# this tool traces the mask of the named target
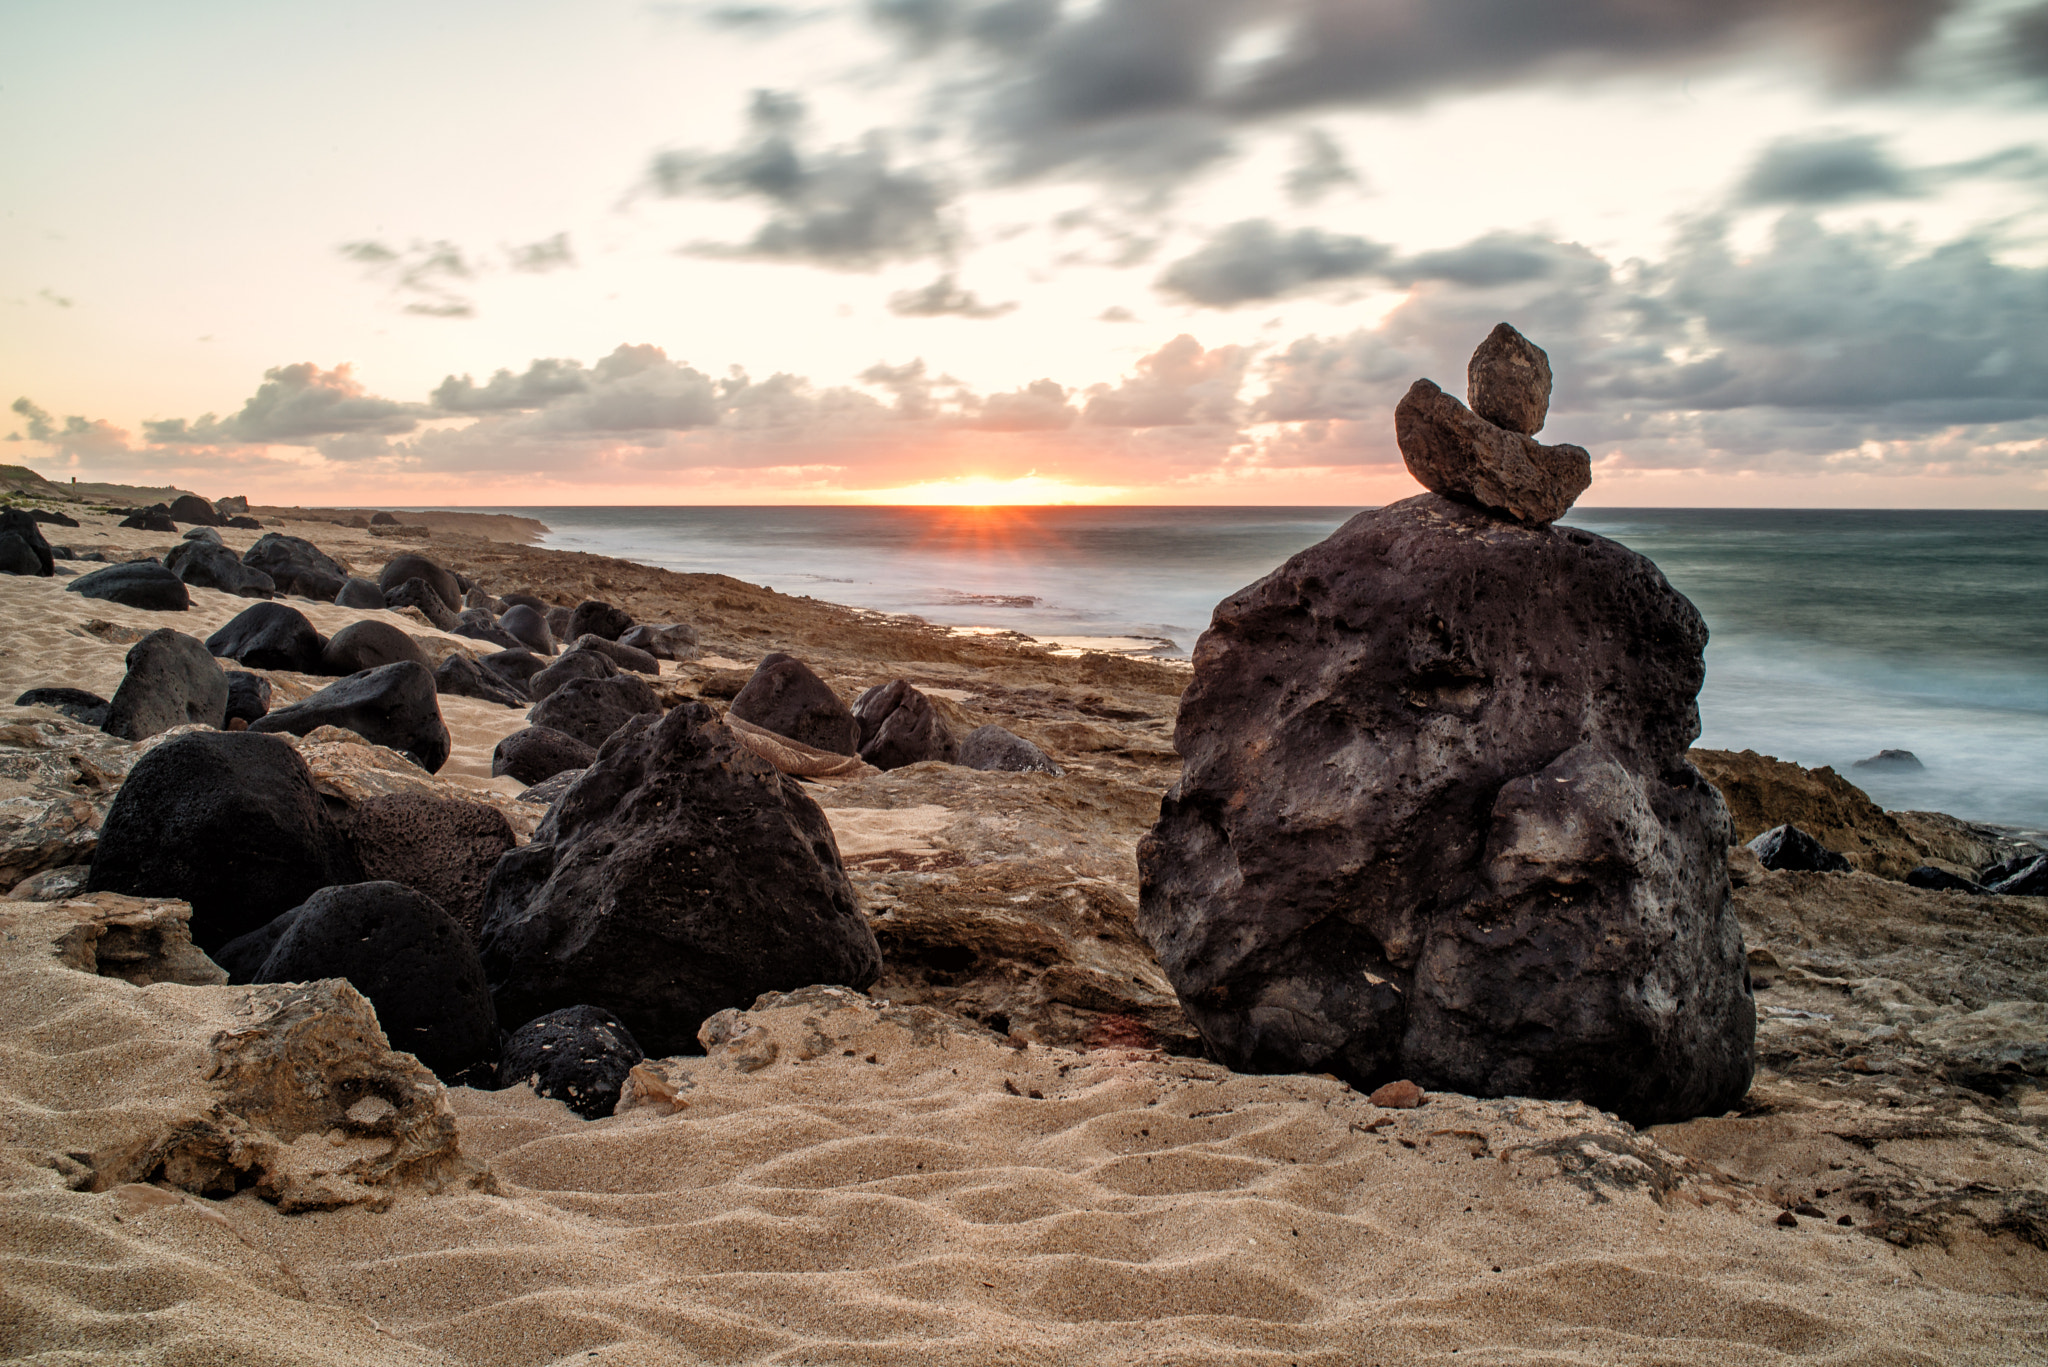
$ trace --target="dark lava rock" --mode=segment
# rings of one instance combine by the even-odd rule
[[[602,655],[622,669],[638,673],[658,676],[660,671],[659,663],[654,656],[642,650],[593,634],[587,633],[574,639],[565,652],[589,651]]]
[[[623,1023],[609,1011],[581,1004],[549,1013],[520,1027],[507,1041],[499,1067],[499,1087],[528,1085],[541,1097],[559,1100],[586,1119],[599,1119],[614,1113],[626,1076],[646,1055]]]
[[[549,808],[574,785],[586,771],[583,767],[563,771],[529,787],[519,795],[519,800]]]
[[[1910,886],[1927,890],[1942,891],[1958,891],[1973,894],[1983,894],[1988,890],[1976,882],[1931,865],[1921,865],[1910,870],[1904,880]]]
[[[1844,856],[1828,849],[1812,836],[1793,825],[1779,825],[1763,832],[1747,843],[1749,848],[1755,852],[1766,869],[1777,871],[1818,872],[1848,872],[1852,866]]]
[[[464,592],[457,576],[429,558],[413,553],[403,553],[390,559],[379,573],[378,584],[388,597],[412,578],[422,580],[440,599],[451,616],[462,604]]]
[[[472,938],[480,932],[483,892],[496,861],[518,844],[506,816],[489,804],[407,793],[375,797],[350,809],[341,821],[367,879],[398,882],[429,897],[457,921]]]
[[[614,1012],[646,1047],[658,1055],[699,1051],[695,1031],[706,1017],[729,1006],[745,1007],[760,993],[822,983],[864,989],[880,975],[880,953],[840,862],[829,825],[799,784],[744,747],[704,703],[685,703],[603,755],[551,809],[530,844],[502,858],[487,889],[483,957],[502,1018],[526,1020],[565,1007],[587,1003]]]
[[[2048,856],[2039,856],[2028,861],[2015,871],[1989,887],[1989,891],[2002,895],[2037,896],[2048,896]]]
[[[224,544],[217,530],[210,526],[201,525],[188,528],[182,535],[182,540],[186,542],[203,542],[216,547]]]
[[[45,570],[35,548],[17,532],[0,530],[0,573],[23,577],[43,577],[53,574],[54,570]]]
[[[324,642],[305,615],[283,603],[263,602],[244,610],[207,638],[206,646],[215,656],[232,659],[250,668],[311,673],[321,672]]]
[[[2036,852],[2014,854],[1996,863],[1978,870],[1976,882],[1988,888],[2012,876],[2041,855]]]
[[[538,701],[544,699],[566,684],[579,679],[597,679],[614,677],[621,672],[609,658],[596,652],[581,652],[573,651],[532,674],[528,680],[529,693]]]
[[[619,636],[619,644],[643,651],[657,659],[682,660],[695,658],[700,638],[695,627],[685,624],[639,624]]]
[[[1472,411],[1490,423],[1513,433],[1533,436],[1544,426],[1553,380],[1547,354],[1504,321],[1496,326],[1468,362],[1468,398]]]
[[[1883,749],[1876,754],[1853,763],[1851,769],[1902,772],[1925,770],[1925,766],[1912,751],[1900,749]]]
[[[11,534],[23,544],[36,563],[36,568],[29,570],[16,552],[12,561],[15,567],[5,571],[13,574],[48,577],[53,574],[54,554],[38,525],[39,519],[31,513],[20,509],[11,508],[0,510],[0,539]]]
[[[859,757],[885,771],[924,761],[955,762],[958,752],[958,743],[927,697],[903,679],[864,690],[851,709],[859,727]]]
[[[347,578],[335,595],[334,602],[338,606],[361,610],[383,609],[385,605],[384,594],[373,581],[357,577]]]
[[[104,725],[110,701],[88,691],[66,687],[42,687],[27,690],[14,700],[17,706],[49,706],[68,716],[89,726],[98,727]]]
[[[77,520],[59,511],[39,508],[27,510],[28,514],[35,522],[74,528],[80,525]],[[0,527],[6,526],[4,519],[0,519]]]
[[[380,511],[371,515],[368,522],[372,526],[391,526],[402,525],[397,517],[387,512]]]
[[[231,721],[238,718],[245,722],[253,722],[267,713],[272,695],[272,687],[268,679],[260,675],[244,671],[226,671],[229,691],[225,717]]]
[[[350,575],[343,567],[308,541],[276,533],[265,533],[242,556],[244,564],[270,575],[280,592],[302,596],[325,602],[333,601]]]
[[[233,515],[225,518],[222,525],[231,528],[247,530],[262,530],[263,524],[259,521],[245,515]]]
[[[524,606],[544,615],[550,610],[550,605],[543,600],[531,594],[513,592],[502,595],[502,600],[507,606],[507,610],[513,606]]]
[[[525,646],[542,655],[553,655],[556,645],[541,612],[525,604],[515,603],[508,607],[498,622],[498,627]]]
[[[1042,772],[1056,775],[1064,773],[1063,769],[1036,745],[998,725],[987,724],[969,733],[961,742],[954,762],[971,769],[987,771]]]
[[[784,653],[776,652],[763,657],[749,681],[731,701],[732,715],[775,733],[822,750],[851,756],[859,753],[859,726],[850,710],[837,694],[802,662]]]
[[[211,503],[195,495],[185,494],[173,500],[168,509],[170,517],[177,523],[207,527],[223,526],[223,520]]]
[[[488,1083],[494,1076],[499,1039],[496,1018],[483,970],[469,935],[431,898],[393,881],[373,881],[323,888],[297,908],[252,981],[297,982],[343,977],[370,1001],[392,1048],[411,1053],[446,1082]]]
[[[556,633],[560,638],[570,640],[589,633],[613,641],[634,626],[632,618],[621,609],[600,600],[584,600],[571,612],[566,631]],[[549,624],[552,631],[553,624],[550,618]]]
[[[180,725],[199,724],[218,729],[224,727],[230,688],[225,675],[204,643],[166,627],[151,632],[132,646],[126,656],[127,671],[110,704],[105,733],[136,742]]]
[[[273,711],[250,726],[252,732],[287,732],[301,737],[325,724],[353,731],[376,744],[402,752],[430,773],[438,771],[447,759],[452,742],[436,702],[434,677],[422,663],[406,660],[353,674],[293,705]]]
[[[528,717],[533,726],[548,727],[565,733],[596,749],[634,715],[660,715],[661,703],[649,685],[635,675],[621,674],[610,678],[570,680],[533,706]]]
[[[1584,448],[1569,444],[1547,445],[1484,420],[1425,378],[1415,382],[1396,408],[1396,437],[1410,473],[1427,488],[1446,497],[1508,515],[1530,524],[1544,525],[1563,515],[1591,483],[1590,455]]]
[[[144,610],[161,611],[184,611],[189,609],[190,597],[185,585],[176,575],[155,560],[141,560],[114,564],[81,576],[65,586],[67,591]]]
[[[502,651],[483,657],[480,663],[523,691],[528,691],[528,682],[546,666],[546,662],[529,650],[521,648]]]
[[[557,606],[547,608],[544,612],[544,621],[552,636],[559,641],[567,639],[573,613],[570,608]]]
[[[1734,828],[1717,791],[1689,765],[1707,631],[1698,613],[1642,555],[1577,529],[1518,526],[1430,493],[1354,517],[1329,538],[1220,604],[1198,646],[1174,741],[1186,765],[1139,850],[1142,930],[1214,1057],[1238,1071],[1332,1072],[1365,1092],[1404,1077],[1431,1091],[1582,1099],[1640,1124],[1726,1110],[1749,1088],[1756,1016],[1726,866]]]
[[[255,929],[209,951],[209,957],[227,973],[231,985],[245,985],[255,981],[276,944],[293,922],[299,909],[295,908],[283,913]]]
[[[319,672],[343,676],[408,660],[428,668],[425,654],[409,634],[385,621],[367,619],[347,625],[328,640],[322,650]]]
[[[459,614],[451,633],[469,639],[474,639],[509,650],[526,648],[521,641],[504,631],[493,622],[489,613],[476,609],[467,609]]]
[[[596,749],[575,736],[546,726],[531,726],[503,737],[493,751],[492,776],[509,776],[524,784],[534,785],[565,771],[585,769],[596,760]]]
[[[165,741],[138,760],[115,796],[102,827],[87,889],[180,899],[191,903],[193,941],[209,951],[266,923],[328,884],[359,881],[362,874],[347,841],[330,816],[305,764],[288,742],[262,734],[190,732]]]
[[[233,552],[217,542],[191,540],[173,548],[164,560],[165,567],[190,587],[207,588],[248,598],[269,599],[276,588],[268,574],[245,565]]]
[[[524,708],[532,702],[525,691],[460,651],[451,651],[434,672],[435,687],[438,694],[463,696],[510,707]]]
[[[417,608],[435,627],[443,631],[453,631],[457,621],[456,613],[444,602],[436,591],[423,579],[415,578],[405,581],[386,592],[384,606],[393,610],[409,607]]]
[[[472,586],[466,590],[460,606],[466,609],[479,609],[494,615],[503,611],[507,605],[484,590]]]
[[[164,505],[156,505],[146,509],[133,510],[117,525],[122,528],[145,530],[163,533],[176,533],[177,527]]]

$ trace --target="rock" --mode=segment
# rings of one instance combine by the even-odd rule
[[[1854,867],[1887,877],[1902,879],[1911,868],[1928,861],[1934,851],[1924,848],[1922,834],[1906,828],[1899,814],[1885,812],[1858,788],[1827,767],[1812,770],[1751,751],[1733,752],[1695,749],[1688,754],[1693,764],[1721,791],[1734,820],[1737,840],[1748,841],[1776,825],[1794,824],[1850,860]],[[1958,847],[1935,856],[1945,858],[1962,851]]]
[[[633,647],[661,660],[684,660],[694,658],[697,653],[699,638],[696,628],[685,624],[641,624],[633,627],[618,638],[621,645]]]
[[[384,594],[373,581],[357,577],[347,578],[334,597],[335,605],[360,610],[382,609],[385,605]]]
[[[1365,1091],[1405,1076],[1432,1090],[1583,1100],[1638,1123],[1726,1110],[1748,1089],[1756,1015],[1728,884],[1729,817],[1718,795],[1685,761],[1696,732],[1706,630],[1697,612],[1642,555],[1578,529],[1518,526],[1429,493],[1354,517],[1329,538],[1220,604],[1198,646],[1174,741],[1186,765],[1139,850],[1142,930],[1215,1058],[1238,1071],[1330,1071]]]
[[[275,591],[275,584],[267,574],[243,564],[235,554],[216,541],[188,540],[172,550],[165,558],[164,566],[190,587],[208,588],[244,597],[266,599]]]
[[[207,638],[206,647],[214,656],[232,659],[252,669],[313,673],[322,672],[325,642],[309,620],[300,612],[280,602],[263,602],[244,610]]]
[[[552,636],[558,640],[569,639],[570,627],[573,613],[570,608],[557,606],[544,609],[544,621]]]
[[[622,671],[607,657],[592,651],[572,651],[530,675],[527,681],[528,690],[536,701],[542,700],[567,683],[580,679],[598,679],[614,677]]]
[[[859,755],[862,760],[885,771],[924,761],[955,762],[959,748],[947,725],[932,706],[929,698],[904,680],[900,679],[864,690],[851,709],[859,728]]]
[[[1796,826],[1780,825],[1762,833],[1747,843],[1747,847],[1755,852],[1765,868],[1773,871],[1846,872],[1851,868],[1849,861],[1826,847]]]
[[[1851,769],[1903,772],[1924,770],[1925,766],[1912,751],[1900,749],[1883,749],[1876,754],[1853,763]]]
[[[220,730],[225,724],[230,685],[207,646],[190,636],[165,628],[152,631],[131,647],[126,656],[126,673],[111,702],[103,728],[107,734],[137,742],[177,726],[197,724]]]
[[[452,741],[435,700],[435,677],[416,660],[403,660],[347,676],[298,703],[271,712],[250,726],[253,732],[288,732],[302,737],[321,726],[335,726],[407,755],[429,773],[437,772],[448,758]]]
[[[229,689],[226,716],[229,721],[239,719],[245,722],[253,722],[268,712],[273,690],[269,680],[261,675],[244,671],[227,671],[226,676]]]
[[[659,661],[646,651],[589,633],[573,639],[564,654],[587,651],[602,655],[622,669],[648,675],[658,676],[660,672]]]
[[[502,651],[483,657],[479,663],[512,685],[530,694],[529,681],[546,667],[546,663],[528,649],[522,648]]]
[[[473,938],[481,931],[483,892],[497,860],[517,845],[514,831],[502,813],[488,804],[411,793],[381,796],[351,808],[340,821],[367,879],[400,883],[426,896],[446,912]]]
[[[156,560],[143,560],[114,564],[79,577],[65,586],[67,591],[143,610],[160,611],[184,611],[189,609],[190,598],[184,583]]]
[[[417,663],[424,669],[429,667],[424,653],[410,635],[387,622],[371,619],[353,622],[335,634],[322,648],[319,673],[344,676],[401,662]]]
[[[1532,436],[1544,426],[1552,387],[1552,374],[1546,353],[1505,322],[1498,324],[1472,356],[1468,365],[1468,399],[1473,413],[1508,432]]]
[[[117,525],[122,528],[145,530],[163,533],[175,533],[177,528],[164,505],[156,505],[146,509],[134,510]]]
[[[492,776],[509,776],[524,784],[534,785],[565,771],[585,769],[596,760],[596,748],[574,736],[547,726],[531,726],[504,736],[493,751]]]
[[[1931,865],[1922,865],[1911,870],[1903,881],[1912,887],[1934,891],[1958,891],[1978,896],[1988,890],[1976,882]]]
[[[10,887],[45,870],[91,862],[107,809],[138,754],[138,747],[64,714],[39,708],[0,709],[0,816],[0,888]]]
[[[762,658],[750,680],[731,701],[732,714],[774,733],[822,750],[848,755],[859,754],[859,725],[840,697],[801,661],[778,651]]]
[[[584,600],[571,612],[566,631],[556,632],[560,638],[571,640],[586,634],[592,634],[614,642],[634,625],[632,618],[622,610],[600,600]],[[553,631],[553,622],[551,617],[548,625]]]
[[[451,651],[434,672],[435,689],[438,694],[469,697],[509,707],[526,708],[532,701],[525,691],[479,663],[468,655],[459,651]]]
[[[462,602],[459,606],[466,609],[477,609],[494,615],[503,612],[507,605],[480,588],[472,586],[466,589]]]
[[[299,904],[324,885],[361,880],[360,866],[316,791],[308,767],[288,742],[261,734],[189,732],[163,742],[136,761],[105,816],[87,888],[135,896],[175,898],[192,904],[192,937],[203,948],[213,948],[250,931]]]
[[[246,496],[228,496],[214,501],[213,508],[217,515],[224,519],[239,516],[246,516],[250,510]]]
[[[529,720],[533,726],[550,728],[567,734],[596,749],[626,722],[637,715],[661,715],[661,703],[649,685],[635,675],[621,674],[607,679],[573,679],[550,693],[530,710]]]
[[[457,623],[456,615],[424,579],[414,578],[405,581],[386,592],[383,606],[395,610],[411,607],[416,608],[439,630],[452,631]]]
[[[527,1084],[539,1096],[560,1101],[587,1119],[600,1119],[613,1113],[630,1070],[646,1056],[619,1018],[608,1011],[583,1004],[553,1011],[521,1026],[506,1043],[498,1072],[500,1088]]]
[[[752,679],[753,672],[745,669],[716,670],[699,681],[698,690],[701,697],[728,701],[737,697]]]
[[[371,515],[369,519],[369,526],[393,526],[400,525],[400,520],[390,513],[380,511]]]
[[[183,534],[181,539],[186,542],[201,542],[214,546],[220,546],[224,544],[217,530],[211,525],[195,525],[187,529]]]
[[[379,572],[378,585],[385,592],[388,603],[391,593],[401,588],[410,580],[419,579],[438,596],[451,617],[463,602],[464,592],[457,576],[429,558],[413,553],[405,553],[392,557]]]
[[[1421,1105],[1425,1096],[1424,1090],[1410,1080],[1398,1080],[1383,1085],[1372,1092],[1368,1099],[1371,1104],[1389,1109],[1415,1109]]]
[[[502,595],[502,600],[507,606],[508,612],[511,606],[524,606],[544,615],[550,610],[550,605],[543,600],[531,594],[515,592]]]
[[[28,689],[14,700],[17,706],[50,706],[75,720],[96,728],[104,725],[110,701],[88,691],[65,687],[48,687]]]
[[[564,795],[585,772],[584,767],[562,771],[527,788],[520,796],[520,801],[549,809],[560,797]]]
[[[90,864],[62,866],[46,870],[23,880],[7,892],[6,899],[12,901],[60,901],[83,894],[90,871]],[[99,894],[104,898],[114,898],[117,894]],[[189,918],[189,907],[184,910]]]
[[[262,530],[263,524],[256,519],[246,516],[230,516],[225,519],[223,525],[230,528],[249,530]]]
[[[486,613],[474,610],[465,610],[458,618],[452,634],[497,646],[507,650],[524,649],[523,643],[494,624]]]
[[[783,773],[802,778],[842,777],[880,772],[859,758],[816,749],[756,726],[728,713],[723,720],[747,749],[766,760]]]
[[[1425,488],[1451,499],[1501,513],[1533,525],[1543,526],[1563,515],[1591,483],[1590,455],[1584,448],[1570,444],[1548,445],[1489,423],[1424,378],[1413,384],[1396,409],[1396,437],[1409,471]]]
[[[207,500],[191,494],[184,494],[173,500],[168,509],[171,519],[177,523],[208,527],[215,527],[223,524],[223,518]]]
[[[691,1050],[699,1023],[722,1008],[747,1006],[761,993],[821,982],[863,989],[880,973],[880,953],[844,874],[826,818],[797,783],[746,751],[702,703],[687,703],[608,750],[550,811],[531,844],[501,859],[487,890],[483,958],[502,1017],[522,1020],[581,1003],[612,1011],[647,1048],[659,1055]]]
[[[553,655],[555,644],[542,613],[532,607],[522,604],[514,604],[508,607],[498,622],[498,627],[520,643],[541,655]]]
[[[433,899],[393,881],[373,881],[323,888],[284,918],[288,923],[253,980],[260,983],[293,983],[341,977],[369,1000],[387,1037],[447,1082],[486,1082],[494,1077],[498,1042],[496,1020],[483,972],[468,934]]]
[[[2048,856],[2034,858],[1989,887],[1990,892],[2005,896],[2028,896],[2035,897],[2048,896]]]
[[[988,724],[971,731],[960,743],[954,762],[967,768],[983,771],[1040,772],[1058,775],[1064,770],[1036,745],[999,725]]]
[[[53,576],[54,555],[38,524],[38,519],[30,513],[17,508],[0,509],[0,539],[10,534],[19,540],[36,563],[36,569],[27,568],[18,551],[14,552],[13,568],[7,568],[6,573],[44,577]]]
[[[55,571],[44,571],[40,560],[31,544],[15,531],[0,531],[0,572],[9,575],[27,577],[39,577]]]
[[[1986,887],[2011,877],[2029,864],[2041,854],[2038,849],[2028,848],[1982,867],[1975,880]]]
[[[40,508],[27,509],[30,518],[39,523],[75,528],[80,525],[77,520],[60,511]],[[0,526],[5,526],[4,520],[0,520]]]
[[[244,564],[268,574],[275,583],[279,592],[298,595],[325,602],[333,601],[350,575],[345,567],[305,540],[276,533],[265,533],[242,556]]]

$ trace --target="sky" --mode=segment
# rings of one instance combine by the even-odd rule
[[[1416,492],[1393,441],[1392,407],[1417,377],[1462,394],[1465,359],[1496,322],[1510,321],[1548,352],[1558,384],[1542,439],[1585,445],[1595,464],[1584,506],[2048,508],[2048,0],[610,0],[328,4],[10,0],[0,24],[0,444],[0,460],[60,478],[170,484],[267,502],[397,506],[837,502],[1378,504]]]

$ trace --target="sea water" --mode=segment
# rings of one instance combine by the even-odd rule
[[[2048,821],[2048,513],[1578,509],[1565,520],[1649,555],[1710,624],[1700,745],[1760,751],[1811,766],[1832,765],[1889,808],[1925,808],[2040,831]],[[722,573],[779,590],[959,627],[1017,631],[1055,644],[1186,657],[1217,602],[1335,530],[1356,508],[1057,507],[994,509],[851,507],[663,508],[494,508],[538,518],[552,528],[544,543],[684,571]],[[1853,768],[1883,748],[1911,750],[1925,767],[1915,770]]]

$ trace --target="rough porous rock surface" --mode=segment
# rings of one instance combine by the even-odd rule
[[[242,597],[269,599],[275,590],[275,584],[267,574],[244,564],[234,553],[219,543],[216,535],[214,540],[191,539],[172,549],[165,557],[164,566],[190,587],[209,588]]]
[[[397,1047],[414,1055],[444,1081],[486,1083],[494,1077],[499,1038],[490,995],[470,935],[434,900],[395,881],[372,881],[324,888],[281,918],[288,923],[253,980],[260,983],[293,983],[341,977],[371,1002],[387,1038]]]
[[[655,1054],[691,1051],[699,1023],[721,1009],[749,1004],[760,993],[822,982],[864,989],[880,972],[880,953],[849,885],[824,815],[798,784],[743,748],[706,705],[687,702],[611,749],[553,806],[532,843],[501,859],[487,890],[483,958],[502,1019],[526,1020],[565,1007],[588,1003],[613,1012]]]
[[[1064,770],[1036,745],[999,725],[991,723],[974,729],[961,740],[954,762],[971,769],[983,771],[1040,772],[1057,775]]]
[[[207,638],[206,647],[215,656],[231,659],[253,669],[316,673],[321,670],[325,641],[305,615],[283,603],[264,602],[242,611]]]
[[[28,577],[43,576],[45,572],[35,550],[26,539],[13,531],[0,531],[0,574]]]
[[[128,650],[126,672],[110,704],[104,728],[108,734],[135,742],[179,726],[196,724],[218,729],[224,726],[229,698],[229,682],[206,645],[192,637],[165,627],[149,633]]]
[[[413,793],[384,795],[353,807],[339,820],[354,848],[366,879],[400,883],[433,900],[473,938],[480,931],[483,891],[497,860],[518,844],[505,815],[492,805]]]
[[[1367,1090],[1406,1077],[1431,1090],[1581,1099],[1640,1121],[1725,1110],[1750,1083],[1754,1019],[1725,864],[1732,831],[1723,802],[1684,757],[1697,729],[1705,624],[1645,557],[1580,530],[1518,526],[1431,493],[1354,517],[1333,536],[1222,603],[1198,646],[1175,737],[1187,765],[1140,850],[1142,928],[1214,1056],[1241,1070],[1332,1072]]]
[[[602,655],[623,670],[654,676],[659,676],[660,667],[656,657],[646,651],[591,633],[587,633],[572,640],[566,650],[570,653],[589,651]]]
[[[448,758],[452,740],[437,706],[434,675],[416,661],[402,661],[348,676],[291,706],[274,710],[250,726],[254,732],[288,732],[301,737],[322,726],[332,726],[356,733],[371,742],[402,752],[429,773],[437,772]]]
[[[0,790],[7,798],[0,802],[0,886],[10,888],[44,871],[90,863],[106,812],[136,756],[137,746],[100,732],[98,724],[23,705],[0,710]]]
[[[588,767],[596,759],[596,749],[576,737],[550,727],[535,725],[509,734],[499,741],[493,752],[492,776],[509,776],[524,784],[537,784],[566,770],[578,770]]]
[[[360,881],[360,867],[300,756],[288,742],[262,734],[191,732],[167,739],[135,762],[104,817],[87,888],[136,896],[176,898],[193,906],[192,936],[204,949],[220,945],[273,919],[327,884]]]
[[[699,634],[694,627],[686,624],[638,624],[619,637],[619,643],[644,651],[658,659],[679,661],[694,658],[698,652]]]
[[[499,1068],[500,1087],[526,1085],[540,1096],[558,1100],[587,1119],[598,1119],[613,1114],[628,1074],[646,1056],[630,1032],[612,1013],[595,1007],[580,1005],[551,1012],[519,1027],[507,1041]]]
[[[436,691],[441,694],[470,697],[502,706],[524,708],[532,701],[525,690],[460,651],[451,651],[434,672]]]
[[[226,672],[229,689],[226,716],[229,721],[239,719],[245,722],[253,722],[268,712],[273,689],[269,680],[262,675],[240,670]]]
[[[128,607],[153,611],[187,611],[190,606],[190,596],[184,582],[155,560],[140,560],[111,565],[76,578],[64,587],[85,597],[115,602]]]
[[[569,651],[555,661],[531,673],[527,679],[528,692],[538,702],[572,681],[587,679],[606,679],[618,675],[621,671],[608,657],[593,651]]]
[[[528,682],[546,666],[546,661],[532,651],[523,648],[501,651],[483,657],[479,663],[510,684],[531,696]]]
[[[457,613],[447,605],[437,592],[422,579],[412,577],[385,592],[383,606],[395,610],[411,607],[419,610],[433,626],[442,631],[452,631],[457,624]]]
[[[280,592],[302,596],[325,602],[334,601],[344,583],[351,577],[347,568],[306,540],[277,533],[265,533],[242,555],[243,563],[270,576]]]
[[[1475,415],[1507,431],[1531,436],[1540,431],[1546,419],[1553,378],[1546,353],[1505,322],[1498,324],[1472,356],[1468,364],[1468,402]]]
[[[884,771],[924,761],[954,763],[958,753],[958,742],[927,696],[903,679],[866,689],[856,700],[851,710],[859,726],[859,755],[862,760]]]
[[[631,674],[619,674],[609,678],[569,680],[532,707],[528,715],[530,724],[562,732],[595,749],[633,717],[661,713],[660,699],[643,679]]]
[[[555,633],[562,638],[569,641],[589,633],[614,642],[634,626],[633,618],[627,612],[601,600],[584,600],[570,612],[565,630]],[[553,630],[552,617],[548,624]]]
[[[860,726],[838,694],[801,661],[780,651],[764,655],[748,682],[731,701],[732,714],[759,727],[821,750],[854,757],[859,751]]]
[[[38,525],[37,519],[28,512],[17,508],[0,509],[0,535],[11,534],[20,539],[35,563],[35,568],[17,568],[8,572],[40,577],[52,577],[54,568],[54,553]]]
[[[1567,444],[1549,445],[1490,423],[1426,379],[1416,380],[1396,408],[1396,439],[1410,473],[1427,488],[1445,497],[1505,513],[1530,524],[1545,525],[1565,513],[1591,483],[1590,455],[1583,447]]]
[[[479,609],[466,609],[457,616],[452,634],[471,639],[482,641],[506,650],[525,648],[524,643],[498,626],[487,611]]]
[[[14,700],[16,706],[45,706],[53,708],[74,720],[96,727],[104,726],[110,701],[86,690],[64,687],[45,687],[26,690]]]
[[[323,646],[318,673],[343,676],[406,661],[430,667],[419,645],[408,633],[384,621],[365,620],[352,623],[334,634]]]
[[[456,575],[433,560],[413,553],[405,553],[393,557],[383,566],[377,581],[388,602],[391,595],[411,580],[418,579],[438,597],[443,609],[451,616],[463,606],[464,592]]]
[[[374,581],[356,577],[349,577],[335,595],[334,602],[338,606],[361,610],[381,609],[385,605],[383,592]]]
[[[1828,849],[1812,836],[1792,825],[1779,825],[1745,843],[1767,870],[1778,871],[1846,872],[1852,867],[1846,858]]]
[[[542,655],[553,655],[555,644],[542,613],[525,604],[511,604],[499,620],[498,626],[522,645]]]

